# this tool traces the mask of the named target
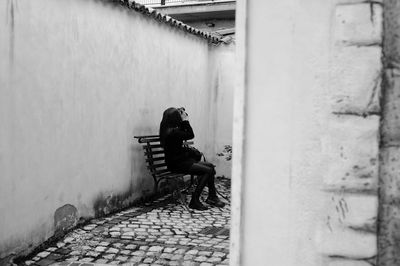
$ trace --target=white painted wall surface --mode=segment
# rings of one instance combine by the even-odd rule
[[[227,160],[229,153],[225,152],[224,145],[232,145],[233,106],[233,98],[235,82],[234,73],[236,64],[235,59],[235,45],[222,45],[218,47],[212,47],[210,50],[210,62],[209,73],[214,104],[212,106],[216,108],[212,111],[214,116],[213,123],[215,134],[214,156],[210,158],[217,166],[217,175],[231,178],[231,172],[232,162]],[[223,156],[215,156],[218,154],[223,154]]]
[[[243,162],[240,155],[233,162],[233,197],[241,197],[242,201],[234,198],[232,206],[233,213],[232,232],[241,233],[240,238],[232,234],[232,265],[305,266],[367,266],[373,263],[376,252],[376,233],[374,225],[377,211],[376,183],[377,179],[376,167],[378,140],[377,134],[379,117],[377,113],[376,87],[379,83],[380,59],[379,39],[381,15],[379,3],[367,4],[360,1],[347,0],[327,1],[313,0],[299,1],[283,0],[279,1],[248,1],[238,4],[237,15],[237,45],[240,62],[246,67],[245,78],[238,81],[246,97],[240,89],[235,94],[235,110],[242,108],[241,98],[245,101],[244,122],[236,114],[234,126],[234,151],[244,145]],[[245,128],[243,142],[237,138]],[[244,78],[238,72],[239,79]],[[242,167],[235,167],[242,162]]]
[[[0,109],[0,214],[0,257],[39,244],[54,233],[54,211],[65,204],[76,206],[80,217],[94,216],[93,206],[97,200],[129,193],[126,202],[131,202],[152,191],[153,181],[145,168],[142,149],[132,137],[157,133],[163,110],[171,106],[186,106],[196,135],[195,144],[211,158],[214,154],[214,108],[213,95],[209,80],[209,48],[206,40],[160,23],[138,13],[129,11],[106,1],[80,0],[57,1],[49,0],[13,0],[0,2]]]
[[[242,265],[250,265],[289,266],[293,265],[322,266],[321,260],[316,251],[315,230],[324,198],[318,192],[322,182],[320,169],[321,159],[321,135],[323,131],[325,114],[323,94],[328,81],[327,74],[329,47],[329,6],[323,1],[306,1],[301,3],[286,0],[272,3],[257,1],[258,4],[248,1],[248,44],[246,121],[244,154],[245,160],[243,179],[243,249]]]

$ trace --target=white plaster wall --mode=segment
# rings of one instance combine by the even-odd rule
[[[325,1],[302,1],[302,4],[288,0],[273,3],[249,2],[247,34],[248,45],[246,121],[245,134],[243,189],[243,249],[242,265],[268,265],[272,266],[293,265],[322,266],[321,259],[317,254],[315,235],[321,208],[324,199],[319,192],[321,185],[321,135],[325,124],[326,112],[324,108],[324,91],[328,82],[327,72],[329,48],[329,26],[330,10]],[[260,32],[264,37],[260,39]]]
[[[374,88],[380,67],[380,50],[376,40],[379,35],[379,4],[375,3],[371,7],[361,1],[327,1],[313,0],[299,1],[284,0],[280,1],[246,1],[247,5],[238,5],[237,19],[243,24],[237,32],[238,50],[244,49],[247,56],[245,84],[244,139],[235,143],[237,149],[244,145],[243,161],[233,159],[233,164],[244,162],[241,168],[234,168],[233,179],[235,194],[239,188],[234,182],[241,183],[242,202],[233,204],[233,232],[241,232],[241,238],[234,237],[233,250],[234,265],[304,266],[343,265],[371,265],[376,254],[376,232],[373,231],[377,205],[376,188],[376,169],[378,116]],[[233,139],[241,135],[242,122],[236,115]],[[236,100],[235,110],[241,108],[241,102]],[[245,20],[238,17],[247,15],[247,25]],[[242,219],[235,219],[235,215],[241,215]],[[339,60],[346,57],[348,52],[348,60]],[[236,96],[242,93],[239,89]]]
[[[218,47],[211,47],[210,52],[209,72],[214,104],[215,109],[212,111],[214,115],[213,126],[215,133],[215,141],[213,157],[211,159],[217,166],[217,175],[231,178],[231,161],[226,160],[230,153],[223,152],[225,145],[232,145],[233,106],[234,84],[235,80],[234,76],[235,66],[235,44],[230,44],[228,45],[221,45]],[[215,156],[218,154],[223,154],[223,156]]]
[[[55,1],[50,0],[13,0],[0,2],[0,108],[0,213],[0,257],[14,251],[19,251],[36,245],[52,235],[54,231],[53,218],[56,209],[66,204],[71,204],[77,208],[80,217],[94,216],[93,205],[97,200],[128,193],[127,203],[152,192],[153,181],[145,169],[142,148],[133,140],[133,135],[157,134],[163,110],[171,106],[186,106],[196,135],[195,144],[211,158],[214,153],[214,120],[212,95],[209,79],[209,49],[207,41],[158,22],[138,13],[129,11],[106,1],[82,0]]]

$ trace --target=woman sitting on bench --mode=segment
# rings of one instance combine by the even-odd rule
[[[160,126],[159,134],[161,143],[164,149],[167,167],[171,172],[194,175],[198,175],[198,184],[193,194],[189,204],[189,208],[200,210],[206,210],[207,208],[201,203],[199,198],[203,189],[207,184],[209,192],[206,202],[211,205],[219,207],[224,207],[225,204],[218,198],[214,182],[215,177],[215,173],[214,165],[210,163],[200,161],[201,157],[195,156],[187,149],[183,146],[183,142],[194,138],[194,134],[188,120],[188,114],[186,113],[184,108],[169,108],[164,111],[162,120]]]

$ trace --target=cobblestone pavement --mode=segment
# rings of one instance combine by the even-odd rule
[[[33,265],[37,266],[58,265],[86,266],[97,264],[155,265],[191,265],[196,266],[219,265],[229,265],[229,244],[230,210],[229,203],[223,208],[213,207],[205,211],[192,211],[192,215],[181,205],[173,201],[171,196],[168,195],[154,201],[122,211],[111,216],[92,220],[87,224],[70,232],[62,239],[45,249],[37,252],[18,265]],[[230,179],[217,179],[216,185],[218,190],[227,200],[221,199],[226,202],[230,200]],[[207,195],[206,191],[202,193],[203,202]]]

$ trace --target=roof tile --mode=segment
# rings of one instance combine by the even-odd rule
[[[169,16],[161,13],[153,8],[147,7],[143,5],[132,0],[110,0],[113,2],[118,3],[125,7],[153,18],[154,19],[179,29],[206,39],[211,43],[217,44],[225,42],[220,36],[203,31],[199,30],[188,25]]]

